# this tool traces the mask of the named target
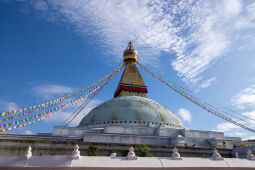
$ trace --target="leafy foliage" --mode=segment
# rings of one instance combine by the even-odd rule
[[[154,157],[153,153],[152,155],[147,145],[143,144],[145,145],[139,145],[139,151],[137,151],[136,155],[139,157]]]
[[[88,150],[88,156],[97,156],[97,154],[98,150],[99,150],[97,146],[93,145],[89,145]]]
[[[243,142],[241,142],[240,145],[240,147],[245,147],[247,145]]]

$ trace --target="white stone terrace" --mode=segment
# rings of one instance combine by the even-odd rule
[[[157,157],[143,158],[145,157],[139,157],[138,160],[129,160],[125,157],[112,157],[114,158],[103,156],[81,156],[78,160],[74,160],[70,159],[70,156],[31,156],[29,159],[25,160],[20,159],[20,157],[0,157],[0,169],[24,169],[24,167],[30,168],[34,167],[44,167],[44,169],[48,169],[53,167],[57,168],[58,167],[62,169],[67,169],[71,167],[76,168],[88,169],[95,168],[104,168],[111,169],[126,168],[130,169],[151,168],[175,169],[176,168],[187,169],[190,167],[201,167],[198,169],[205,169],[209,168],[224,169],[226,168],[231,169],[241,168],[242,169],[251,168],[255,168],[255,161],[246,159],[232,158],[224,158],[224,160],[214,160],[211,158],[198,158],[184,157],[183,160],[173,160],[170,156],[169,158]]]

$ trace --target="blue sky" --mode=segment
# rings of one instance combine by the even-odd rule
[[[17,1],[4,0],[0,4],[0,112],[42,103],[56,97],[62,96],[75,90],[82,88],[106,75],[122,63],[122,54],[130,39],[138,53],[138,61],[165,79],[170,80],[192,91],[194,95],[212,104],[228,107],[244,115],[255,119],[255,30],[255,1],[228,0],[216,1],[146,1],[133,0],[129,1],[84,1],[75,0],[51,1],[43,0],[31,1],[27,0]],[[241,129],[203,110],[181,96],[175,93],[145,72],[139,68],[149,89],[148,97],[167,107],[179,117],[187,128],[199,130],[213,130],[224,131],[227,136],[239,136],[244,139],[255,138],[253,133]],[[19,129],[10,131],[7,133],[16,133],[35,134],[39,132],[52,132],[53,126],[62,125],[65,118],[76,108],[72,108],[49,119]],[[120,77],[119,73],[102,91],[74,122],[72,126],[77,125],[83,116],[91,109],[99,104],[112,98]],[[250,122],[247,126],[255,128],[254,122]]]

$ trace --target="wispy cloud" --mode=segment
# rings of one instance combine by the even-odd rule
[[[250,139],[255,140],[255,136],[249,136],[242,139],[245,140],[249,140]]]
[[[251,119],[247,119],[248,122],[252,124],[253,124],[254,128],[255,126],[255,110],[251,110],[253,111],[241,113],[241,115],[243,115],[249,118]]]
[[[198,86],[196,90],[194,90],[195,93],[200,91],[201,88],[206,88],[210,86],[211,86],[211,85],[216,79],[216,77],[213,77],[204,81],[199,85]]]
[[[186,108],[183,108],[179,109],[178,113],[181,117],[183,120],[183,121],[190,122],[191,122],[191,119],[192,117],[189,111],[190,110],[184,109]]]
[[[204,79],[202,73],[205,71],[220,58],[226,55],[235,42],[239,42],[240,47],[245,47],[247,43],[247,39],[242,41],[243,44],[240,44],[242,38],[247,34],[247,30],[252,30],[255,26],[254,22],[255,16],[255,3],[247,4],[240,0],[222,0],[217,2],[200,0],[175,0],[171,1],[163,0],[128,0],[113,0],[109,1],[105,0],[96,1],[84,0],[65,0],[59,1],[41,0],[33,1],[27,0],[31,6],[49,21],[58,22],[62,22],[66,24],[80,35],[85,37],[88,41],[92,40],[107,49],[105,55],[110,56],[117,62],[122,61],[120,56],[128,41],[132,40],[139,53],[139,58],[143,63],[153,65],[158,65],[162,64],[160,57],[162,52],[167,53],[169,63],[176,72],[179,77],[189,85],[193,85]],[[249,34],[255,35],[255,31],[249,31]],[[255,44],[253,39],[249,39],[254,42],[248,44]]]
[[[251,86],[242,90],[232,97],[231,101],[233,105],[239,109],[246,109],[246,111],[241,113],[230,113],[232,114],[242,119],[243,120],[236,120],[234,117],[234,120],[252,129],[254,129],[255,127],[255,112],[254,108],[255,104],[255,85],[251,85]],[[247,132],[246,130],[246,134],[240,135],[237,134],[240,133],[244,133],[242,129],[237,127],[237,126],[230,123],[225,123],[217,125],[216,130],[227,132],[228,135],[233,136],[235,133],[238,136],[243,137],[241,138],[245,140],[248,139],[253,138],[253,134]],[[247,111],[247,109],[252,109],[251,111]]]
[[[254,109],[255,103],[255,85],[250,86],[252,87],[246,88],[242,90],[234,96],[233,97],[231,100],[231,102],[232,102],[234,106],[238,107],[239,109],[243,109],[247,107],[253,107]]]
[[[231,123],[227,122],[225,123],[221,123],[217,125],[215,129],[213,129],[213,131],[217,131],[224,132],[225,137],[226,136],[235,137],[241,137],[243,141],[244,140],[251,139],[255,139],[254,133],[252,132],[250,132],[239,127]],[[239,122],[246,125],[247,126],[248,124],[243,122]]]
[[[225,122],[227,123],[221,123],[217,125],[215,129],[212,130],[217,131],[224,132],[226,136],[240,137],[244,140],[250,139],[254,138],[253,133],[241,128],[242,127],[240,127],[229,122]],[[244,112],[239,114],[235,113],[235,116],[237,116],[243,120],[232,118],[234,120],[240,123],[241,124],[245,125],[245,126],[250,128],[253,129],[255,128],[255,110],[254,110],[250,112]],[[242,117],[242,115],[244,116],[246,117]]]
[[[41,0],[32,2],[34,8],[38,10],[44,11],[48,11],[49,9],[49,7],[46,1],[39,1]]]
[[[233,0],[231,1],[219,1],[216,3],[209,1],[200,2],[198,7],[190,12],[189,16],[192,20],[195,16],[195,20],[196,21],[192,22],[187,21],[189,26],[191,22],[193,24],[189,27],[191,30],[190,34],[186,37],[188,38],[186,48],[179,54],[177,58],[172,64],[174,68],[183,79],[183,80],[191,83],[195,83],[203,77],[200,74],[206,70],[214,62],[220,57],[224,56],[227,51],[231,45],[231,41],[233,41],[233,36],[230,34],[236,30],[232,26],[232,22],[238,18],[242,10],[242,2],[239,0]],[[191,49],[187,48],[189,45]]]
[[[209,87],[212,83],[212,82],[216,80],[216,77],[213,77],[201,83],[202,84],[198,87],[203,88]]]
[[[12,111],[18,109],[18,105],[14,102],[9,102],[4,100],[0,100],[0,112],[8,111]]]
[[[240,127],[233,124],[229,122],[225,122],[227,123],[222,123],[217,125],[215,130],[214,128],[213,130],[223,132],[232,131],[230,130],[240,129]]]
[[[33,134],[34,133],[30,130],[25,130],[24,134],[29,135]]]
[[[36,86],[31,89],[33,94],[37,96],[42,97],[46,99],[47,99],[54,96],[59,95],[57,96],[62,95],[70,93],[74,91],[74,89],[70,87],[64,86],[53,84],[48,84],[44,85],[40,85]]]
[[[39,10],[44,17],[51,21],[60,21],[65,23],[75,29],[78,34],[82,36],[93,35],[99,44],[110,49],[111,54],[106,54],[115,56],[115,60],[121,61],[120,55],[129,40],[133,40],[136,47],[140,54],[139,58],[146,64],[156,65],[154,63],[160,63],[159,56],[161,52],[165,52],[169,53],[169,62],[172,60],[171,66],[185,82],[195,83],[202,79],[202,73],[213,63],[227,52],[232,43],[238,35],[238,30],[249,28],[253,26],[252,22],[254,18],[254,3],[244,7],[241,0],[224,0],[215,2],[211,1],[193,0],[195,1],[177,0],[172,1],[156,0],[152,1],[148,0],[141,1],[137,0],[122,1],[116,0],[108,1],[104,0],[100,1],[76,0],[50,1],[43,0],[38,1],[29,1],[35,9]]]

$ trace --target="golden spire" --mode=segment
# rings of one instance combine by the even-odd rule
[[[124,58],[123,59],[126,65],[125,69],[121,77],[120,81],[116,90],[114,94],[114,97],[129,96],[137,96],[146,97],[146,93],[148,92],[148,89],[144,82],[144,81],[136,66],[137,56],[137,52],[133,47],[132,42],[130,41],[127,48],[124,52],[123,54]]]
[[[127,49],[132,50],[134,49],[131,41],[129,41]]]
[[[123,56],[123,60],[124,62],[128,61],[132,61],[136,62],[137,60],[137,52],[133,47],[133,45],[131,41],[128,43],[128,46],[126,50],[124,51]]]

